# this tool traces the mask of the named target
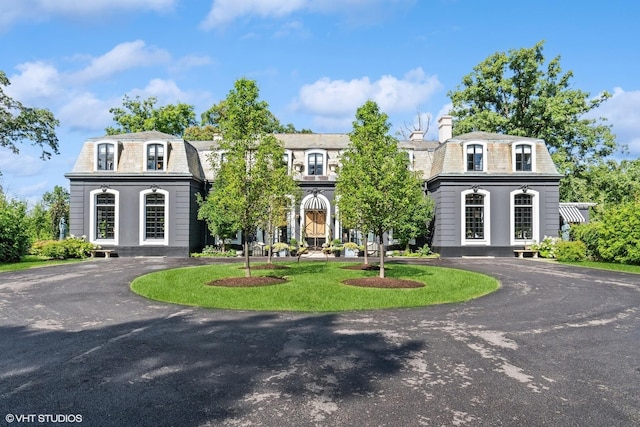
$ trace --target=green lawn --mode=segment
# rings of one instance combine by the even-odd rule
[[[426,287],[413,289],[379,289],[355,287],[342,284],[342,280],[359,277],[376,276],[379,272],[371,271],[349,270],[339,268],[349,263],[307,261],[284,263],[290,269],[264,270],[252,270],[252,275],[269,275],[287,278],[287,283],[269,286],[246,288],[235,288],[208,286],[206,282],[225,277],[241,277],[245,274],[241,264],[223,264],[175,269],[156,272],[135,279],[130,286],[133,291],[150,299],[186,305],[216,308],[258,310],[320,312],[423,306],[464,301],[482,296],[494,291],[500,286],[497,280],[482,274],[440,267],[396,264],[389,263],[386,272],[387,277],[394,277],[419,281],[425,283]]]
[[[632,273],[640,274],[640,266],[634,265],[623,264],[594,261],[580,261],[576,262],[560,262],[563,264],[583,267],[600,269],[616,271]]]
[[[0,263],[0,272],[9,271],[14,271],[27,269],[37,267],[43,267],[47,266],[63,264],[82,261],[79,259],[55,260],[51,260],[47,258],[33,255],[27,255],[20,262],[10,263]]]

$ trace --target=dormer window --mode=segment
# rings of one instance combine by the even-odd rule
[[[115,171],[115,143],[101,143],[97,145],[96,154],[96,170],[103,171]]]
[[[158,143],[149,143],[145,144],[146,166],[146,170],[153,171],[162,171],[166,169],[166,144]]]
[[[307,175],[324,175],[324,154],[320,153],[310,153],[307,157]]]
[[[467,171],[484,171],[484,153],[483,146],[479,144],[470,144],[466,146],[466,155]]]
[[[514,171],[534,171],[534,150],[532,144],[516,144],[513,148],[513,153]]]

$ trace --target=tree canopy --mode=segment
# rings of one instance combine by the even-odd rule
[[[426,207],[427,203],[420,180],[409,168],[409,159],[407,153],[399,149],[397,140],[389,135],[390,127],[388,116],[380,111],[378,105],[372,101],[368,101],[357,110],[348,148],[343,152],[336,185],[336,197],[340,215],[346,225],[359,226],[366,232],[372,232],[380,238],[380,277],[385,277],[384,262],[384,246],[382,237],[385,232],[404,226],[411,218],[416,206]]]
[[[11,84],[5,73],[0,70],[0,147],[8,147],[15,154],[19,154],[19,144],[26,140],[30,140],[32,144],[41,147],[42,152],[40,157],[44,160],[49,159],[52,154],[59,154],[58,139],[54,130],[60,123],[49,110],[24,106],[22,103],[8,96],[3,88]]]
[[[539,42],[532,47],[494,53],[472,69],[471,73],[463,77],[462,83],[455,90],[448,93],[453,103],[451,114],[454,118],[454,131],[456,135],[473,131],[484,131],[544,139],[555,163],[561,173],[566,176],[582,173],[587,165],[596,163],[610,156],[618,147],[609,125],[605,124],[605,118],[593,118],[588,114],[612,96],[605,91],[594,97],[587,93],[573,87],[571,70],[563,74],[559,55],[546,64],[543,52],[544,42]],[[565,180],[561,188],[561,197],[566,198],[569,189]]]
[[[142,100],[137,95],[135,99],[131,99],[125,95],[123,99],[123,108],[117,107],[109,109],[109,112],[113,114],[113,119],[118,125],[105,128],[108,135],[146,131],[153,130],[177,136],[182,136],[187,128],[196,124],[195,117],[194,107],[185,103],[170,104],[156,108],[157,98],[152,97]]]
[[[245,259],[245,275],[250,276],[248,237],[256,233],[258,226],[266,224],[274,200],[278,200],[294,193],[297,187],[287,172],[286,166],[282,161],[284,153],[284,145],[269,132],[272,115],[269,111],[267,102],[259,100],[259,89],[255,81],[246,79],[239,79],[225,99],[225,113],[218,123],[222,138],[218,146],[224,157],[212,159],[212,166],[217,170],[214,184],[206,200],[201,205],[199,214],[213,224],[223,218],[225,227],[236,226],[242,231]]]

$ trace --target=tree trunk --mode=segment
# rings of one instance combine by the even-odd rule
[[[383,236],[381,231],[379,237],[379,248],[380,254],[379,273],[379,277],[381,278],[385,278],[385,268],[384,266],[385,248]]]
[[[243,241],[245,270],[245,277],[251,277],[250,265],[249,256],[249,243],[247,237],[248,234],[245,229],[245,231],[243,231]]]
[[[364,237],[363,241],[364,243],[364,265],[368,265],[368,234],[365,234]]]

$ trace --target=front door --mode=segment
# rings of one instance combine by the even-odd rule
[[[309,244],[316,248],[320,246],[325,241],[326,221],[326,211],[305,211],[305,233]]]

